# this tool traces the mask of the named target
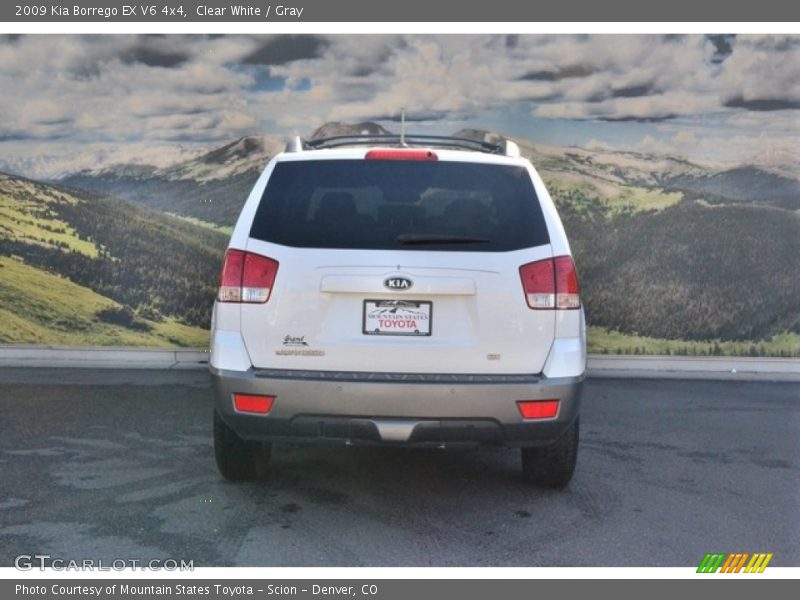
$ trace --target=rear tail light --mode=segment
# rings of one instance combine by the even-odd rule
[[[233,393],[233,400],[234,406],[237,412],[243,412],[261,414],[269,414],[275,400],[275,396],[247,394]]]
[[[365,156],[365,159],[372,160],[422,160],[433,161],[438,160],[438,155],[434,152],[430,150],[420,149],[414,149],[399,148],[395,149],[376,149],[368,151]]]
[[[580,309],[579,283],[573,259],[569,256],[561,256],[527,264],[520,267],[520,272],[523,288],[528,306],[533,309]]]
[[[263,303],[269,299],[278,268],[278,262],[256,254],[239,250],[231,249],[226,252],[221,275],[218,296],[218,301],[225,302]]]
[[[518,408],[521,414],[524,419],[538,419],[553,418],[557,416],[559,407],[559,400],[553,400],[517,401]]]

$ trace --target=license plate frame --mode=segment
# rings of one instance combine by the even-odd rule
[[[362,307],[362,334],[367,335],[403,337],[430,337],[432,333],[432,327],[433,305],[432,301],[399,299],[364,299]],[[413,324],[419,325],[426,322],[428,327],[418,327],[412,330]],[[396,324],[392,326],[386,325],[380,321],[390,321]],[[379,315],[374,311],[389,311]],[[397,318],[399,310],[401,318]],[[409,321],[414,323],[409,325]]]

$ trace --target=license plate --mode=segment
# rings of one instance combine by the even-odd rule
[[[364,300],[363,333],[369,335],[420,336],[431,336],[432,303],[428,301],[389,300]]]

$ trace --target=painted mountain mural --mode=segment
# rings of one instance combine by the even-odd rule
[[[800,181],[777,168],[751,164],[718,170],[675,157],[639,153],[551,147],[513,137],[546,180],[567,228],[580,271],[593,351],[611,353],[800,356]],[[262,168],[282,146],[280,138],[250,136],[237,139],[189,160],[158,168],[143,164],[116,165],[93,171],[83,170],[44,184],[9,175],[0,177],[0,261],[3,271],[0,299],[7,326],[0,333],[4,342],[178,345],[204,346],[220,260],[230,228]],[[374,123],[329,123],[310,136],[388,132]],[[457,136],[492,141],[503,138],[499,133],[469,129],[456,132]]]
[[[554,34],[440,34],[16,35],[0,35],[0,207],[0,343],[205,346],[221,256],[237,216],[263,166],[294,136],[380,135],[391,131],[497,140],[510,136],[542,174],[561,212],[579,268],[592,352],[654,354],[800,356],[800,35],[790,34]]]

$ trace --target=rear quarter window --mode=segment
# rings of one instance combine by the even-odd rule
[[[271,175],[253,221],[250,236],[260,240],[293,247],[322,248],[487,251],[508,251],[546,244],[549,238],[539,202],[527,171],[524,167],[445,161],[343,160],[279,161]]]

